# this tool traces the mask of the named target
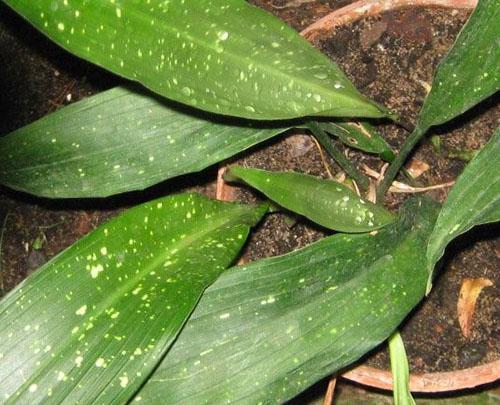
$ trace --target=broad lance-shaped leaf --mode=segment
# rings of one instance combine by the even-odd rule
[[[345,144],[353,148],[361,150],[370,153],[380,155],[383,160],[391,162],[394,158],[394,153],[383,137],[376,131],[374,127],[367,122],[341,122],[323,123],[318,123],[321,128],[328,133],[337,137]]]
[[[273,201],[291,211],[298,213],[327,228],[350,233],[371,231],[382,227],[394,221],[395,217],[388,211],[381,207],[361,198],[346,186],[334,181],[322,179],[308,175],[290,172],[273,172],[256,169],[238,167],[234,167],[225,175],[226,180],[241,180],[260,191]]]
[[[309,115],[382,117],[390,115],[387,110],[370,101],[359,93],[335,63],[315,49],[282,21],[242,0],[199,0],[195,1],[173,0],[149,0],[146,5],[141,0],[36,0],[3,0],[7,4],[54,41],[71,52],[122,76],[139,82],[165,97],[205,110],[221,114],[257,119],[285,119]]]
[[[0,396],[2,403],[48,404],[55,403],[126,403],[143,383],[172,342],[198,301],[202,293],[234,259],[245,240],[250,227],[256,223],[266,210],[265,206],[256,207],[212,201],[195,194],[183,194],[157,200],[132,209],[99,228],[56,257],[23,282],[0,303]]]
[[[461,114],[500,89],[500,48],[498,42],[500,35],[500,5],[498,0],[479,0],[478,5],[457,38],[452,48],[439,66],[434,77],[431,90],[425,101],[420,114],[417,126],[423,129],[446,122]]]
[[[168,106],[160,100],[135,88],[118,87],[68,106],[0,139],[0,183],[15,189],[46,197],[57,198],[105,197],[113,194],[142,189],[173,177],[201,170],[281,133],[288,128],[282,124],[262,126],[255,123],[231,123],[209,120]]]
[[[433,80],[432,88],[425,101],[419,116],[415,130],[405,142],[399,153],[390,166],[377,192],[377,196],[380,201],[408,156],[430,127],[444,123],[458,116],[489,96],[498,91],[500,87],[500,48],[498,42],[500,35],[500,6],[498,0],[480,0],[476,8],[458,36],[452,48],[439,65]]]
[[[227,271],[206,291],[185,327],[157,370],[138,395],[144,403],[162,403],[167,398],[169,404],[279,403],[291,398],[322,378],[350,364],[386,339],[424,295],[427,276],[425,255],[422,255],[438,211],[437,204],[425,199],[415,199],[406,205],[400,222],[382,229],[375,234],[335,235],[288,255],[259,261]]]
[[[427,253],[429,268],[431,272],[436,262],[441,258],[448,243],[461,234],[466,232],[474,226],[486,223],[500,221],[500,172],[499,168],[500,144],[500,129],[497,129],[492,138],[466,167],[455,183],[440,213],[434,230],[430,238]]]

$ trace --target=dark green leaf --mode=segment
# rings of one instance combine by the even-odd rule
[[[379,155],[385,160],[391,162],[394,158],[394,153],[391,148],[380,134],[376,131],[374,127],[367,122],[363,121],[364,122],[343,122],[321,123],[319,124],[321,128],[330,134],[336,136],[345,144],[353,148]]]
[[[352,233],[371,231],[382,227],[395,220],[394,216],[388,211],[381,207],[359,197],[349,188],[335,181],[326,180],[307,175],[290,172],[271,172],[262,170],[239,167],[234,167],[226,174],[226,179],[241,180],[260,191],[273,201],[285,208],[300,214],[325,227],[339,231]]]
[[[225,272],[206,292],[173,346],[155,373],[138,395],[146,403],[160,403],[167,399],[170,404],[233,403],[279,403],[293,397],[318,380],[351,363],[387,338],[406,315],[423,298],[427,276],[425,257],[423,253],[437,213],[437,207],[427,199],[416,199],[407,204],[400,222],[378,231],[376,235],[365,234],[351,235],[338,234],[320,241],[306,248],[284,256],[263,260]]]
[[[243,123],[233,124],[213,121],[196,117],[167,106],[162,101],[134,89],[118,87],[66,107],[0,139],[0,183],[15,189],[46,197],[57,198],[101,197],[128,191],[142,189],[172,177],[197,171],[234,155],[256,144],[285,131],[287,127],[273,126],[261,127]]]
[[[403,341],[399,332],[395,332],[388,340],[392,375],[393,379],[393,389],[394,405],[416,405],[410,391],[409,377],[409,366]]]
[[[40,0],[3,0],[7,4],[54,41],[73,53],[122,76],[139,82],[165,97],[212,112],[255,119],[284,119],[309,115],[382,117],[389,115],[387,111],[361,95],[334,62],[316,50],[292,29],[276,18],[242,0],[199,0],[195,1],[173,0],[151,0],[147,2],[136,0],[72,0],[68,1]]]
[[[204,291],[234,259],[245,240],[250,226],[254,225],[264,213],[266,206],[255,207],[212,201],[195,194],[184,194],[157,200],[131,209],[98,229],[56,257],[23,282],[0,303],[0,397],[3,403],[125,403],[143,383],[172,342]]]
[[[405,142],[397,156],[391,164],[386,173],[384,178],[377,191],[377,199],[380,200],[389,188],[406,159],[431,126],[444,123],[463,113],[484,99],[493,94],[500,88],[500,47],[498,42],[500,37],[500,5],[498,0],[479,0],[476,8],[458,36],[453,46],[438,68],[434,78],[432,88],[424,103],[415,129]]]
[[[500,171],[498,165],[498,159],[500,155],[500,130],[497,130],[491,139],[467,166],[454,185],[440,213],[434,230],[430,238],[427,253],[430,271],[432,270],[436,262],[441,258],[448,243],[461,234],[466,232],[474,226],[500,220]]]
[[[500,37],[500,5],[498,0],[480,0],[475,10],[457,38],[452,48],[439,66],[433,80],[432,88],[422,108],[417,126],[424,130],[432,126],[446,122],[466,111],[484,99],[493,94],[500,88],[500,49],[498,41]]]

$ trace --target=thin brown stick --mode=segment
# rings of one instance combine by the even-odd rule
[[[473,9],[477,4],[477,0],[360,0],[340,9],[334,11],[325,16],[301,31],[301,35],[310,41],[312,41],[323,32],[332,30],[339,26],[354,22],[362,18],[375,15],[383,12],[411,6],[418,7],[438,7],[458,9]]]
[[[319,143],[314,136],[311,136],[311,137],[317,148],[319,152],[322,163],[330,179],[333,179],[334,177],[331,172],[326,161],[326,159],[324,155],[323,149]]]
[[[336,387],[336,378],[334,375],[329,382],[328,386],[323,403],[323,405],[332,405],[333,403],[335,387]]]

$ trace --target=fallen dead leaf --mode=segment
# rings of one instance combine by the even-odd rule
[[[463,334],[466,338],[470,337],[472,328],[473,320],[477,299],[483,288],[494,285],[491,280],[484,278],[478,278],[476,279],[465,279],[462,284],[457,305],[457,310],[459,322]]]
[[[406,167],[406,168],[408,172],[413,178],[417,178],[427,171],[429,170],[430,166],[426,163],[417,159],[413,158]]]

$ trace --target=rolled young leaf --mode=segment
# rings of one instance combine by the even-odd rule
[[[403,341],[400,334],[397,330],[388,340],[392,375],[393,381],[393,391],[394,405],[415,405],[415,402],[411,394],[409,381],[410,377],[409,372],[409,366]]]
[[[500,173],[498,165],[498,159],[500,155],[500,129],[498,129],[490,140],[467,166],[458,178],[442,208],[429,241],[427,252],[428,265],[431,272],[436,262],[441,258],[448,243],[459,235],[464,233],[476,225],[499,221],[500,217]]]
[[[58,198],[106,197],[114,194],[142,189],[173,177],[201,170],[281,133],[288,128],[282,125],[259,125],[255,123],[232,123],[210,120],[169,106],[153,95],[134,87],[117,87],[63,108],[0,139],[0,183],[14,189],[45,197]]]
[[[345,144],[353,148],[361,150],[370,153],[380,155],[383,160],[391,162],[394,158],[394,153],[383,137],[378,133],[372,125],[367,122],[340,122],[324,123],[318,123],[321,128],[328,133],[337,137]]]
[[[387,338],[424,295],[427,276],[425,255],[422,255],[438,211],[437,203],[418,198],[405,205],[400,222],[380,230],[376,235],[364,234],[352,235],[338,234],[287,255],[259,261],[227,271],[206,291],[185,327],[157,370],[135,398],[145,403],[160,403],[168,399],[168,404],[227,403],[255,404],[260,403],[282,403],[295,396],[320,379],[352,363]]]
[[[255,169],[239,167],[232,167],[225,176],[225,180],[241,180],[260,191],[273,201],[287,209],[302,215],[323,226],[334,230],[351,233],[371,231],[382,227],[394,221],[395,217],[388,211],[381,207],[359,197],[352,190],[340,183],[303,174],[290,172],[273,172]]]
[[[0,396],[2,403],[126,403],[144,382],[168,348],[195,306],[202,293],[235,258],[246,238],[250,227],[257,222],[266,210],[265,206],[250,206],[212,201],[195,194],[182,194],[153,201],[131,209],[96,230],[53,259],[24,281],[0,302]]]
[[[129,79],[136,81],[167,98],[215,113],[257,119],[286,119],[309,115],[382,117],[390,115],[387,110],[375,104],[359,93],[335,63],[315,49],[297,33],[277,18],[241,0],[199,0],[195,1],[173,0],[151,0],[146,3],[138,0],[63,0],[3,0],[7,4],[55,42],[76,55]]]

